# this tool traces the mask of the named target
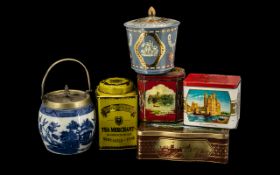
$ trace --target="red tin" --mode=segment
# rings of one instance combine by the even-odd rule
[[[139,95],[140,115],[139,117],[141,121],[158,122],[174,122],[178,121],[183,120],[183,81],[185,76],[185,72],[183,68],[177,67],[173,69],[168,73],[163,75],[144,75],[138,74],[138,89]]]

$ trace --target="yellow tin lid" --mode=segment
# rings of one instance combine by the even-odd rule
[[[120,95],[130,93],[132,90],[133,92],[133,82],[130,80],[125,78],[115,77],[114,78],[110,78],[103,80],[100,82],[98,87],[97,88],[97,93],[102,94]]]

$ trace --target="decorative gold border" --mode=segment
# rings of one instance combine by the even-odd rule
[[[175,66],[172,64],[168,65],[167,65],[155,67],[146,68],[150,70],[155,70],[156,68],[159,69],[171,69]],[[131,65],[131,66],[136,68],[140,68],[141,66],[136,65],[132,64]]]
[[[141,34],[140,35],[137,40],[134,46],[134,50],[137,57],[142,66],[142,67],[140,66],[141,69],[148,69],[148,67],[157,67],[155,66],[159,63],[166,51],[166,48],[164,44],[160,39],[156,33],[149,33],[145,32]],[[140,53],[138,47],[139,49],[139,47],[143,41],[148,35],[154,38],[157,43],[158,44],[160,48],[160,52],[158,56],[154,62],[155,63],[149,64],[147,64],[144,60],[144,59]]]
[[[187,142],[191,142],[195,141],[200,142],[207,142],[208,150],[208,156],[206,157],[197,159],[193,158],[186,157],[182,159],[180,159],[169,157],[162,157],[157,155],[159,154],[155,151],[156,152],[142,152],[142,147],[144,147],[148,145],[143,145],[140,143],[147,142],[153,142],[153,145],[155,145],[159,143],[162,138],[160,136],[159,140],[144,140],[144,141],[138,138],[138,145],[137,158],[140,159],[159,159],[164,160],[183,161],[196,161],[201,162],[199,161],[206,162],[225,163],[229,162],[228,161],[228,142],[227,144],[211,142],[209,140],[202,138],[204,139],[185,139],[167,138],[163,138],[166,139],[175,141]],[[216,155],[214,145],[224,146],[225,154],[226,155]],[[157,158],[155,157],[154,158],[148,157],[143,157],[148,155],[153,156],[158,156]],[[217,159],[216,161],[210,159]],[[222,150],[219,150],[219,152],[222,152]]]
[[[210,160],[193,160],[179,159],[175,159],[159,158],[144,158],[139,156],[144,155],[143,153],[139,154],[138,152],[138,156],[136,158],[140,160],[168,160],[182,162],[207,162],[219,164],[227,164],[228,162],[227,160],[223,161],[220,161],[216,160],[218,161]]]
[[[177,26],[176,28],[171,28],[167,29],[157,30],[146,31],[142,29],[128,29],[126,30],[130,32],[141,33],[145,32],[150,33],[159,33],[172,32],[177,30]]]
[[[230,100],[230,112],[231,116],[233,116],[237,115],[237,110],[238,104],[236,100]]]
[[[151,136],[168,137],[185,138],[205,138],[222,139],[228,139],[229,137],[229,132],[227,131],[223,133],[180,133],[176,132],[162,131],[154,131],[156,130],[150,131],[144,131],[138,130],[137,136]]]

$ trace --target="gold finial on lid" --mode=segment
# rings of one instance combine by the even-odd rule
[[[156,10],[154,9],[155,8],[151,6],[148,11],[148,15],[151,16],[155,16],[156,14]]]

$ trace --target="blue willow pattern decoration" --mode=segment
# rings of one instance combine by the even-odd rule
[[[43,140],[48,144],[46,145],[48,149],[54,152],[60,153],[63,154],[74,154],[85,150],[81,149],[78,148],[80,148],[80,144],[82,145],[86,145],[90,144],[92,140],[94,132],[94,122],[92,122],[88,119],[84,120],[82,124],[80,125],[75,121],[73,120],[68,124],[66,128],[69,130],[64,130],[58,134],[57,130],[60,126],[58,123],[52,122],[49,123],[45,117],[42,121],[42,116],[40,116],[39,119],[39,130]],[[87,146],[83,149],[88,149],[88,147]]]

